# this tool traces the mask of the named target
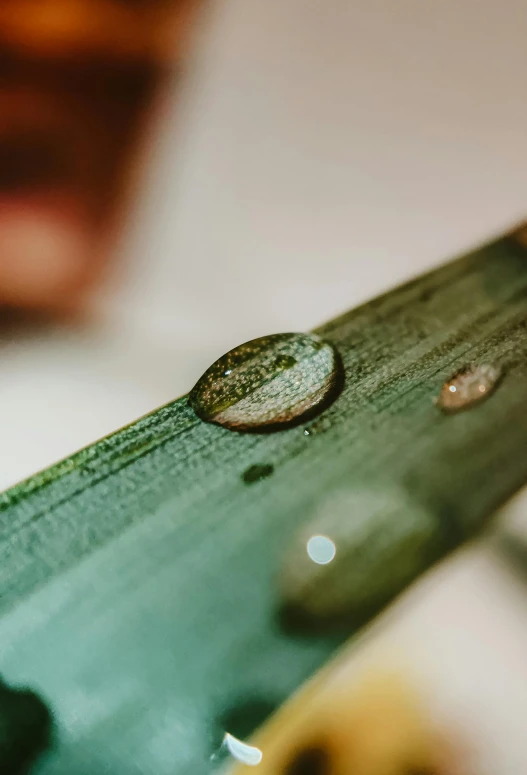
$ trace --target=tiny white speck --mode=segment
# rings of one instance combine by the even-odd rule
[[[457,388],[453,385],[452,384],[449,388],[449,391],[453,393],[455,393],[457,390]]]
[[[224,371],[224,376],[227,376],[231,374],[232,373],[232,369],[228,369]]]
[[[261,763],[263,756],[262,752],[259,748],[250,745],[236,738],[229,733],[226,733],[224,737],[224,743],[233,757],[243,764],[250,766],[256,766]]]
[[[484,385],[480,385],[478,389],[482,393],[486,392],[486,387]]]
[[[330,563],[336,555],[336,545],[329,537],[322,535],[314,535],[307,541],[307,552],[311,560],[318,564],[324,565]]]

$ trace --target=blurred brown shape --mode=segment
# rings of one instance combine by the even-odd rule
[[[127,180],[157,90],[180,57],[194,2],[190,0],[2,0],[0,7],[0,305],[51,310],[73,310],[85,292],[100,275],[108,255],[110,234],[122,205]]]
[[[86,56],[105,57],[111,60],[134,60],[144,62],[173,61],[185,37],[189,20],[189,12],[194,4],[193,0],[2,0],[0,11],[0,45],[17,54],[27,54],[44,58],[71,57],[77,58]]]

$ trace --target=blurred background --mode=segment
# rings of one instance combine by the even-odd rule
[[[271,331],[304,330],[512,226],[527,214],[525,146],[527,107],[522,94],[527,63],[527,6],[515,0],[497,4],[487,0],[446,0],[442,3],[330,0],[3,0],[0,6],[0,427],[0,487],[5,487],[187,391],[208,363],[239,342]]]

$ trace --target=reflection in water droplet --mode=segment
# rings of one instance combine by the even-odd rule
[[[217,361],[206,371],[189,394],[189,403],[201,419],[238,431],[275,430],[289,426],[320,412],[335,398],[342,383],[342,369],[339,357],[333,346],[313,335],[295,334],[290,333],[267,336],[246,343],[232,350]]]
[[[314,535],[307,541],[307,553],[311,560],[320,565],[324,565],[330,563],[334,558],[336,554],[336,547],[334,542],[329,537],[322,535]]]
[[[232,756],[243,764],[250,766],[256,766],[261,763],[263,756],[262,751],[257,747],[249,745],[238,739],[229,733],[226,733],[224,737],[224,743]]]
[[[242,478],[246,484],[252,484],[270,476],[273,473],[274,469],[273,465],[269,464],[256,464],[251,466],[243,473]]]
[[[281,602],[289,621],[283,623],[311,627],[326,623],[330,625],[342,622],[349,623],[371,614],[400,591],[404,586],[426,568],[441,550],[442,527],[435,515],[410,497],[405,491],[393,486],[365,489],[361,484],[360,488],[334,492],[317,506],[313,520],[297,534],[286,556],[281,575]],[[330,537],[336,550],[334,558],[325,564],[315,563],[305,547],[315,536]]]
[[[483,364],[481,365],[474,365],[461,370],[452,376],[443,386],[436,401],[437,406],[445,412],[456,412],[469,407],[491,394],[500,379],[501,373],[500,369],[491,365]]]
[[[282,369],[288,369],[293,367],[297,364],[297,360],[295,357],[287,355],[279,355],[275,360],[275,367]]]

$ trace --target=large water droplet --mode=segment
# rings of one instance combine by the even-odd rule
[[[391,598],[435,559],[441,528],[435,516],[397,487],[343,490],[332,494],[317,507],[314,519],[298,533],[291,546],[282,569],[281,586],[282,603],[288,619],[285,623],[312,626],[345,622],[350,626],[368,616]],[[325,561],[314,560],[311,550],[315,537],[324,537]]]
[[[189,403],[201,419],[240,431],[274,430],[293,425],[321,411],[336,397],[342,381],[342,369],[339,357],[333,346],[314,335],[288,333],[266,336],[250,341],[232,350],[214,363],[203,375],[189,394]]]
[[[455,412],[468,408],[477,403],[491,394],[499,381],[501,374],[500,369],[491,365],[483,364],[470,366],[459,371],[450,378],[442,387],[436,402],[437,406],[445,412]]]

